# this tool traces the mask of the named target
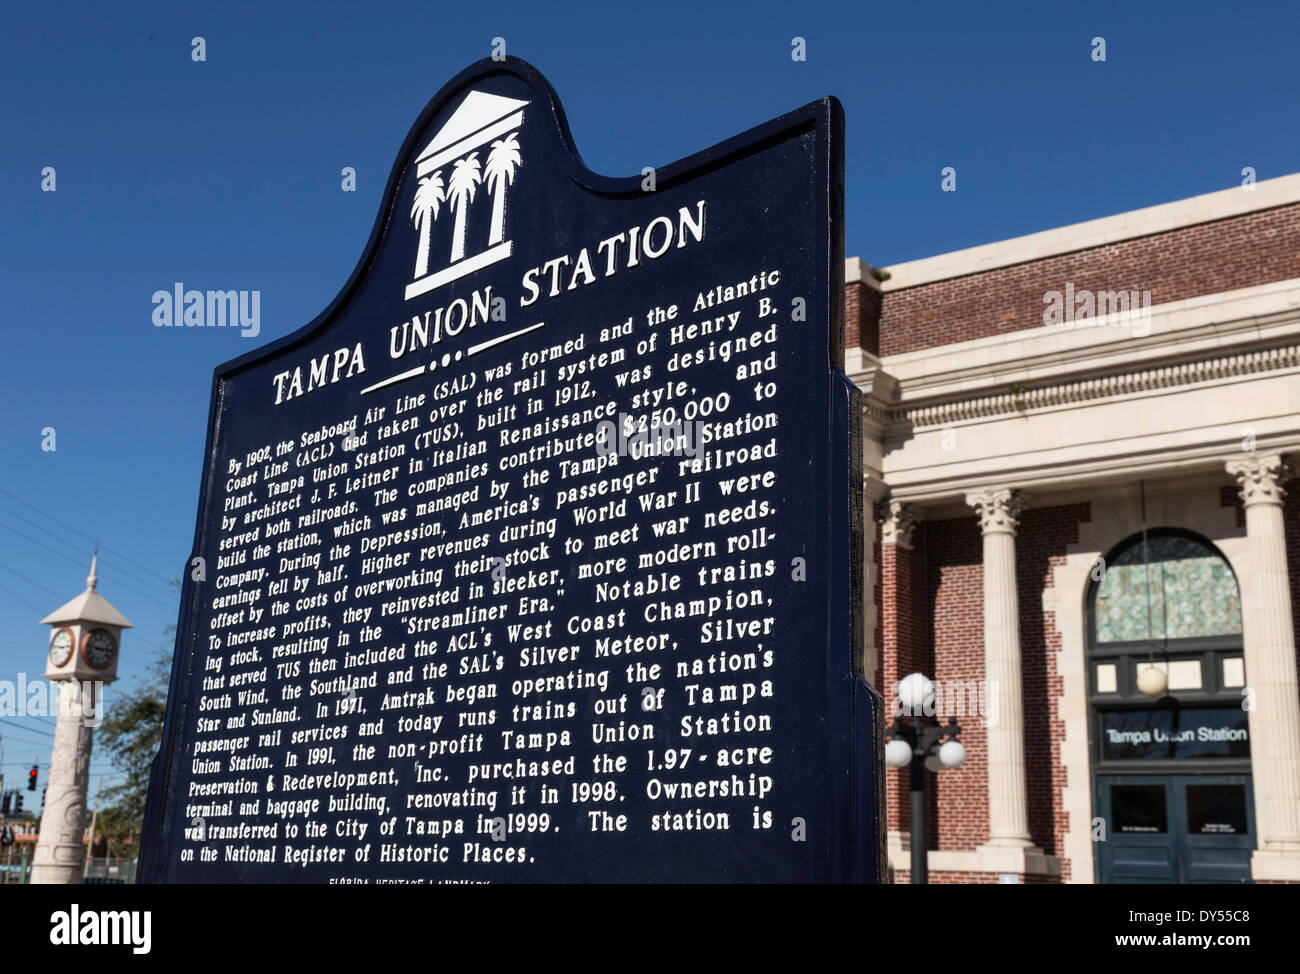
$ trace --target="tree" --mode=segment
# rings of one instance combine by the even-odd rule
[[[94,857],[133,858],[138,853],[141,818],[132,816],[117,805],[107,808],[101,807],[95,822],[96,836],[92,848]]]
[[[101,791],[99,817],[95,827],[112,843],[124,840],[139,832],[144,813],[152,762],[160,747],[175,643],[175,625],[164,629],[164,642],[137,683],[122,693],[114,694],[97,736],[101,745],[111,754],[114,766],[124,774],[121,781]]]
[[[464,257],[467,213],[467,205],[473,201],[477,185],[481,182],[481,168],[475,151],[465,158],[456,161],[448,186],[449,204],[456,214],[451,257],[452,263]]]
[[[517,133],[510,133],[505,139],[493,141],[485,168],[486,183],[493,194],[493,203],[489,241],[490,246],[502,242],[504,234],[505,187],[513,183],[516,167],[521,165],[520,147],[517,138]]]
[[[414,199],[411,214],[415,227],[420,231],[415,273],[414,278],[419,279],[428,273],[431,225],[438,215],[441,204],[446,200],[441,171],[437,171],[421,180]]]

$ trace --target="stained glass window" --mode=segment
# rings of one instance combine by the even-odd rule
[[[1206,543],[1184,535],[1149,533],[1147,543],[1147,566],[1143,558],[1143,545],[1140,539],[1124,548],[1106,566],[1103,579],[1096,590],[1094,615],[1097,643],[1176,639],[1241,634],[1240,596],[1233,572],[1220,555]]]

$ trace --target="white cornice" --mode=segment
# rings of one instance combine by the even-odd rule
[[[859,380],[870,386],[876,415],[867,417],[865,446],[880,455],[877,466],[894,499],[935,509],[958,508],[969,491],[1003,487],[1027,490],[1036,499],[1132,478],[1206,473],[1227,483],[1224,462],[1243,451],[1300,453],[1300,279],[1170,303],[1150,310],[1150,333],[1137,337],[1116,327],[1037,328],[878,360],[861,355]]]
[[[965,420],[1017,413],[1139,393],[1147,393],[1171,387],[1258,373],[1300,369],[1300,342],[1281,347],[1247,351],[1140,369],[1094,378],[1060,382],[977,397],[919,406],[903,406],[890,409],[888,423],[922,427],[951,425]]]
[[[1163,304],[1150,309],[1149,333],[1138,338],[1128,329],[1112,326],[1108,317],[1098,318],[1092,327],[1040,327],[883,358],[878,367],[898,381],[892,418],[928,422],[946,412],[956,415],[986,415],[1000,411],[1017,411],[1026,404],[1074,400],[1124,392],[1123,377],[1143,388],[1178,380],[1144,375],[1181,370],[1189,382],[1204,378],[1208,363],[1221,362],[1227,375],[1289,366],[1275,355],[1258,363],[1242,356],[1271,350],[1285,358],[1284,350],[1300,342],[1300,278]],[[866,371],[873,364],[864,358],[860,365]]]
[[[971,513],[964,506],[964,496],[974,489],[1007,488],[1027,491],[1031,501],[1029,507],[1053,506],[1068,501],[1068,492],[1087,491],[1090,487],[1133,482],[1144,478],[1179,477],[1193,480],[1209,474],[1227,486],[1230,482],[1225,470],[1226,459],[1241,455],[1236,438],[1226,438],[1189,447],[1153,449],[1144,447],[1131,453],[1120,453],[1067,464],[1050,457],[1040,462],[1026,462],[997,471],[985,470],[957,476],[942,476],[900,484],[890,482],[890,497],[901,502],[922,506],[932,520]],[[1300,434],[1289,433],[1260,438],[1257,448],[1263,452],[1275,452],[1289,457],[1300,451]]]
[[[857,257],[846,258],[845,265],[845,284],[861,283],[877,291],[881,291],[881,283],[877,276],[877,270],[867,262]]]

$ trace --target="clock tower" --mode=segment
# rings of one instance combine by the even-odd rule
[[[31,876],[32,883],[81,883],[86,851],[83,845],[93,729],[102,704],[103,687],[116,679],[121,632],[133,626],[97,590],[97,556],[92,563],[85,591],[40,621],[52,628],[44,677],[59,684],[59,708],[45,802]]]

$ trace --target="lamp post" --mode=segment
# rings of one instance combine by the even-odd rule
[[[961,731],[954,717],[949,717],[947,725],[941,724],[934,714],[935,684],[921,673],[913,673],[901,680],[897,691],[902,710],[887,733],[889,738],[885,751],[886,765],[897,768],[910,766],[910,884],[928,884],[925,771],[959,767],[965,761],[965,747],[956,739]]]

